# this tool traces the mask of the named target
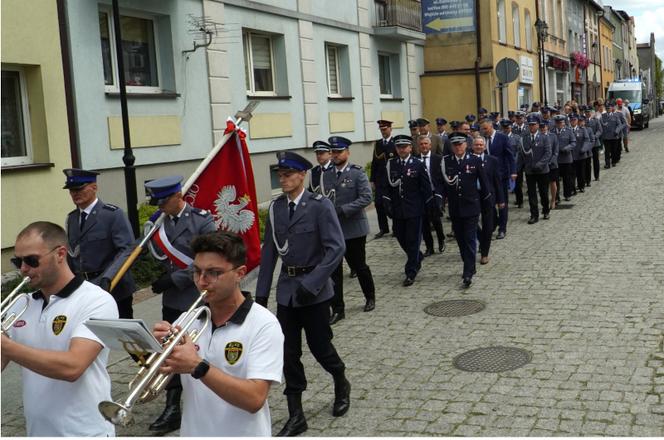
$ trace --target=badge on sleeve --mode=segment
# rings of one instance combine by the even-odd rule
[[[235,342],[230,342],[226,344],[224,351],[225,355],[225,358],[230,365],[237,363],[241,356],[243,351],[243,346],[241,342],[237,342],[233,341]]]
[[[67,317],[64,315],[58,315],[53,319],[52,326],[52,330],[54,334],[56,336],[60,334],[63,330],[65,326],[67,321]]]

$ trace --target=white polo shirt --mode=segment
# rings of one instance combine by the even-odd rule
[[[207,360],[211,366],[215,367],[232,376],[243,379],[261,379],[281,383],[283,363],[283,334],[276,318],[270,311],[247,298],[225,325],[212,330],[212,322],[196,342],[199,355]],[[271,436],[271,419],[267,400],[261,409],[254,414],[230,404],[218,396],[200,380],[184,373],[181,377],[183,388],[183,410],[180,435],[188,437],[227,436],[233,437],[250,436]],[[203,323],[196,323],[192,328],[201,328]]]
[[[58,436],[71,437],[115,436],[114,426],[105,420],[97,408],[99,402],[111,399],[111,379],[106,370],[109,349],[103,348],[94,361],[75,382],[49,378],[22,367],[23,401],[28,436],[54,437]],[[112,296],[101,288],[77,276],[56,295],[52,295],[44,308],[44,295],[39,291],[32,294],[26,311],[10,330],[8,335],[15,341],[37,349],[59,351],[68,351],[71,338],[83,338],[93,340],[103,344],[83,323],[90,318],[118,319],[118,309]]]

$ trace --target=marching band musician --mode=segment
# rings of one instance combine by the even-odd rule
[[[281,383],[283,363],[283,336],[277,320],[272,313],[254,302],[249,294],[240,290],[240,283],[246,274],[246,251],[242,238],[236,234],[219,231],[198,236],[191,242],[191,250],[195,255],[193,265],[193,278],[198,290],[207,292],[205,298],[211,314],[206,318],[211,329],[201,330],[204,324],[198,320],[187,332],[197,330],[201,333],[195,345],[188,334],[183,337],[185,343],[175,347],[159,372],[166,374],[179,373],[184,390],[181,436],[191,437],[222,436],[271,436],[271,421],[267,398],[272,383]],[[154,335],[159,341],[168,335],[171,325],[165,320],[154,325]],[[213,417],[199,417],[207,413]]]
[[[97,198],[97,172],[78,169],[66,169],[62,171],[67,176],[64,189],[68,189],[73,202],[78,207],[67,215],[65,229],[67,233],[70,265],[74,273],[109,291],[112,276],[123,263],[122,259],[116,257],[132,247],[134,235],[127,217],[121,209],[114,205],[106,203]],[[128,270],[111,293],[117,304],[120,318],[133,318],[133,294],[137,289],[132,276]]]
[[[152,290],[156,293],[162,294],[162,320],[173,323],[200,295],[191,275],[192,252],[189,245],[195,236],[215,231],[216,227],[212,217],[208,211],[195,208],[186,203],[183,197],[181,183],[183,176],[168,176],[144,183],[150,197],[150,204],[158,206],[160,211],[167,215],[159,231],[153,236],[152,241],[161,243],[165,248],[163,255],[151,242],[150,247],[156,258],[160,259],[165,270],[161,277],[151,284]],[[177,374],[166,387],[167,393],[165,410],[149,427],[151,432],[164,433],[180,428],[180,400],[182,389],[179,377]]]
[[[315,141],[313,145],[314,152],[315,152],[318,165],[311,169],[309,181],[308,190],[314,193],[320,193],[320,182],[322,174],[333,166],[331,158],[331,153],[330,146],[327,142],[321,141]]]
[[[330,325],[330,301],[334,293],[330,277],[342,260],[345,250],[345,241],[334,206],[330,200],[319,194],[315,195],[303,188],[306,172],[313,165],[297,153],[286,151],[277,153],[280,182],[283,192],[270,206],[265,229],[264,242],[261,253],[261,264],[256,287],[256,302],[266,307],[278,257],[282,259],[281,271],[276,289],[277,316],[284,335],[284,373],[286,384],[284,392],[288,403],[289,419],[277,436],[295,436],[306,431],[308,427],[302,406],[301,398],[308,385],[301,360],[302,352],[302,330],[304,330],[309,348],[315,358],[327,372],[333,376],[335,396],[332,413],[334,417],[342,416],[348,411],[350,404],[350,384],[345,375],[345,366],[332,343],[333,334]]]
[[[105,420],[97,409],[98,403],[111,398],[111,380],[106,368],[109,354],[102,341],[83,324],[88,318],[115,319],[119,316],[113,297],[102,289],[72,272],[67,261],[67,239],[64,229],[52,223],[40,221],[30,224],[18,234],[15,245],[15,257],[11,260],[24,276],[30,276],[30,287],[38,289],[27,297],[27,309],[8,331],[8,335],[1,334],[2,371],[11,360],[22,367],[23,402],[27,436],[53,437],[58,436],[71,437],[115,436],[114,426]]]

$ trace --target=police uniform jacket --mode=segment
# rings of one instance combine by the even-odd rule
[[[487,180],[487,191],[491,194],[487,201],[487,202],[483,204],[482,209],[487,210],[488,209],[492,211],[494,206],[498,204],[506,203],[506,196],[503,191],[503,186],[498,171],[499,164],[498,160],[494,157],[485,153],[477,157],[479,157],[485,172]]]
[[[592,117],[587,120],[586,127],[592,132],[594,141],[593,147],[597,147],[601,146],[602,126],[599,119],[595,117]]]
[[[570,127],[570,129],[576,138],[576,142],[575,147],[572,151],[573,161],[578,161],[583,159],[587,156],[585,154],[587,150],[586,149],[590,141],[588,137],[588,134],[585,129],[577,125],[577,127]]]
[[[551,143],[547,141],[546,136],[539,132],[536,132],[534,142],[531,133],[523,137],[523,147],[519,150],[518,159],[520,166],[523,166],[526,174],[547,174],[550,170],[549,164],[551,160],[552,153],[551,148]]]
[[[477,216],[481,213],[482,208],[489,208],[491,204],[491,194],[485,169],[480,158],[470,153],[465,153],[460,160],[453,155],[444,157],[441,165],[444,173],[444,181],[443,194],[448,203],[448,213],[452,219]]]
[[[582,127],[586,133],[585,141],[583,147],[581,151],[581,158],[583,159],[587,158],[592,157],[592,149],[595,144],[595,139],[594,134],[591,128],[587,126]]]
[[[171,244],[178,250],[193,259],[194,255],[190,248],[191,242],[196,236],[216,231],[216,227],[212,216],[208,211],[192,207],[187,203],[176,224],[167,216],[162,226]],[[164,306],[183,311],[188,309],[193,302],[201,295],[193,281],[191,267],[182,270],[169,259],[162,260],[162,264],[171,277],[174,286],[163,292],[162,302]],[[155,244],[154,249],[159,250]]]
[[[83,230],[79,226],[80,211],[76,208],[67,215],[65,228],[67,233],[69,249],[69,256],[68,261],[73,272],[81,274],[97,285],[103,277],[112,279],[124,262],[123,254],[128,251],[127,256],[133,249],[134,238],[132,229],[127,217],[121,209],[111,204],[106,204],[100,198],[86,219]],[[123,299],[133,294],[137,290],[131,273],[127,272],[120,281],[112,293],[117,300]]]
[[[602,128],[602,140],[615,140],[620,138],[622,131],[624,127],[624,116],[619,112],[606,112],[602,114],[600,120]]]
[[[322,173],[328,170],[333,167],[331,160],[329,164],[325,169],[321,164],[316,166],[311,169],[309,183],[308,188],[310,192],[320,193],[320,177]]]
[[[375,198],[380,201],[382,198],[382,192],[381,192],[387,183],[387,179],[386,164],[389,159],[396,156],[395,147],[391,137],[385,143],[382,139],[378,139],[375,143],[371,165],[371,174],[368,180],[375,185]]]
[[[338,177],[336,166],[332,168],[323,174],[325,195],[334,203],[335,210],[343,212],[338,218],[345,240],[365,236],[369,233],[369,223],[364,209],[372,202],[372,193],[368,178],[364,170],[361,166],[349,163]]]
[[[392,217],[398,219],[404,219],[416,217],[423,215],[426,204],[432,202],[433,194],[428,174],[422,161],[411,155],[406,160],[405,166],[401,164],[402,161],[400,157],[392,158],[388,163],[388,184],[385,188],[383,195],[384,202],[389,204]]]
[[[515,124],[512,125],[512,134],[515,134],[522,137],[529,133],[528,124],[524,123],[520,125],[519,125],[515,123]]]
[[[332,281],[330,277],[340,262],[345,252],[345,240],[334,207],[331,201],[319,194],[315,195],[305,189],[291,220],[289,217],[288,197],[284,193],[272,202],[266,222],[263,246],[261,252],[261,264],[256,287],[256,298],[269,297],[270,290],[277,259],[281,254],[282,266],[276,288],[277,303],[283,306],[294,307],[303,307],[297,302],[296,292],[300,284],[317,297],[311,304],[317,304],[331,299],[334,294]],[[307,268],[311,269],[308,273],[296,272],[296,268]],[[294,277],[288,274],[288,267],[293,268]]]
[[[546,144],[550,145],[551,151],[551,158],[549,162],[549,169],[551,170],[558,169],[558,160],[559,152],[558,139],[556,135],[550,132],[543,136]],[[539,135],[542,135],[541,131]]]
[[[556,135],[558,142],[559,152],[557,160],[557,164],[568,164],[573,163],[573,151],[576,146],[576,137],[568,127],[564,127],[560,129],[555,128],[553,133]]]
[[[514,158],[516,161],[519,152],[523,145],[522,135],[516,134],[512,132],[508,135],[507,134],[509,145],[510,143],[510,148],[515,156]],[[517,162],[516,171],[520,170]]]

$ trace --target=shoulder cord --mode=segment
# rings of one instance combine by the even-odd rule
[[[402,181],[401,176],[398,180],[392,181],[391,176],[391,160],[388,160],[386,166],[388,180],[389,184],[393,187],[401,186]]]
[[[443,158],[441,162],[441,170],[445,181],[448,185],[453,186],[458,185],[458,175],[456,175],[451,178],[446,174],[445,168],[446,162],[446,157],[443,157]]]
[[[279,246],[276,235],[274,220],[273,208],[274,202],[271,202],[269,209],[269,214],[272,236],[274,244],[280,256],[284,256],[288,253],[289,247],[288,239],[286,239],[283,246]]]
[[[320,189],[320,194],[329,199],[334,203],[336,196],[336,189],[334,188],[326,192],[325,190],[324,183],[324,173],[326,172],[321,170],[320,180],[320,184],[318,188]]]

